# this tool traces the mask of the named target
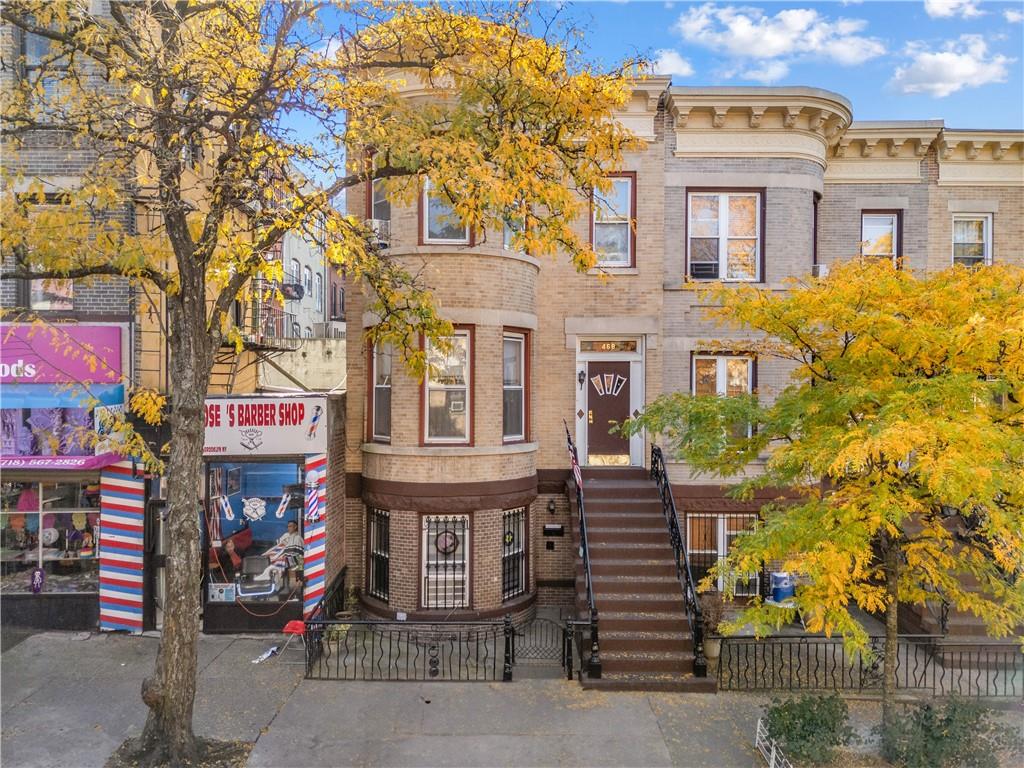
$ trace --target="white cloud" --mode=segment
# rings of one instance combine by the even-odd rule
[[[740,72],[740,76],[744,79],[756,81],[766,84],[770,84],[778,81],[785,77],[789,71],[789,65],[782,61],[775,60],[763,62],[750,69]]]
[[[939,51],[930,50],[922,43],[914,42],[908,43],[905,53],[910,59],[908,64],[897,68],[890,84],[904,93],[925,93],[937,98],[943,98],[964,88],[978,87],[989,83],[1006,81],[1008,73],[1007,65],[1016,60],[999,54],[990,55],[985,41],[981,35],[961,35],[958,40],[947,41]]]
[[[763,82],[773,82],[785,76],[791,63],[799,59],[808,57],[829,60],[844,66],[855,66],[884,54],[886,50],[880,39],[859,34],[868,26],[866,20],[845,18],[831,19],[812,9],[784,9],[770,16],[760,9],[747,7],[723,6],[706,3],[698,7],[692,7],[680,16],[674,28],[687,42],[705,47],[742,62],[758,62],[734,67],[734,74]]]
[[[956,16],[967,18],[982,16],[986,13],[978,8],[978,0],[924,0],[925,11],[932,18],[946,18]]]
[[[1017,10],[1009,9],[1004,11],[1004,17],[1008,23],[1021,23],[1024,19],[1024,12]]]
[[[694,74],[694,70],[691,64],[681,55],[677,51],[670,49],[660,49],[655,52],[655,59],[652,67],[654,74],[669,75],[678,75],[682,77],[687,77]]]

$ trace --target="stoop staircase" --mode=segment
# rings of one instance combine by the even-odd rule
[[[594,599],[599,615],[600,651],[603,671],[600,679],[583,678],[584,687],[609,690],[642,690],[716,692],[715,679],[693,677],[693,642],[657,485],[643,468],[603,468],[582,470]],[[576,604],[581,617],[587,614],[586,584],[582,561],[577,553]],[[579,533],[574,531],[574,545],[579,549]]]

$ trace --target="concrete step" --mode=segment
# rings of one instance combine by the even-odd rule
[[[674,594],[682,598],[682,591],[680,582],[673,576],[630,575],[626,576],[614,575],[597,575],[593,574],[593,588],[596,595],[623,593],[631,594],[642,593],[665,593]],[[585,580],[584,576],[577,576],[577,591],[585,589]]]
[[[657,543],[646,542],[634,543],[599,541],[589,541],[590,545],[589,552],[592,564],[607,560],[624,560],[628,559],[672,561],[674,555],[666,532],[664,541]],[[574,542],[574,546],[578,546],[578,542]]]
[[[644,502],[657,502],[660,506],[660,494],[656,485],[648,481],[595,481],[584,485],[584,498],[585,504],[589,509],[590,503],[605,500],[614,500]]]
[[[588,525],[587,535],[589,543],[596,544],[604,542],[611,543],[632,543],[663,544],[669,547],[669,535],[666,529],[662,528],[624,527],[605,527]]]
[[[689,633],[658,631],[617,631],[613,630],[599,632],[599,639],[602,653],[620,651],[643,653],[670,652],[684,652],[693,650],[692,638]]]
[[[599,679],[590,679],[584,676],[582,688],[592,690],[621,691],[649,691],[703,693],[717,693],[717,682],[713,677],[697,678],[690,673],[681,675],[628,674],[607,672]]]
[[[641,592],[637,591],[632,593],[606,593],[594,592],[595,603],[599,612],[605,611],[622,613],[639,612],[648,612],[652,613],[665,612],[674,613],[682,610],[682,597],[680,592],[669,593]],[[643,589],[639,584],[637,589]]]
[[[689,633],[689,625],[686,615],[680,606],[674,611],[667,610],[654,612],[632,611],[615,611],[610,609],[599,613],[599,632],[602,636],[605,632],[660,632]]]
[[[588,526],[607,528],[641,528],[665,531],[667,536],[667,526],[663,517],[659,511],[653,512],[635,512],[621,508],[613,510],[597,512],[587,511],[587,520]]]
[[[693,658],[692,652],[686,651],[639,652],[606,650],[602,646],[601,653],[602,670],[611,673],[670,673],[683,674],[687,672],[692,672]]]
[[[586,487],[587,481],[600,480],[625,479],[641,479],[650,480],[650,474],[647,469],[640,467],[588,467],[582,469],[581,473]]]
[[[594,577],[603,576],[659,576],[670,577],[678,582],[674,561],[660,558],[644,559],[624,559],[620,560],[595,558],[591,564],[591,572]],[[583,569],[582,561],[577,561],[577,575],[582,575]]]
[[[662,514],[662,499],[655,494],[651,495],[638,496],[627,494],[614,494],[609,492],[585,496],[587,509],[587,514],[612,507],[628,507],[632,509],[642,509]]]

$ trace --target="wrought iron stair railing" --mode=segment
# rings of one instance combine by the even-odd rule
[[[707,661],[704,653],[703,632],[703,619],[687,550],[685,545],[684,530],[680,522],[666,468],[663,453],[659,446],[651,445],[651,477],[657,484],[662,505],[662,509],[668,529],[678,577],[682,588],[684,607],[692,635],[694,652],[693,673],[695,677],[707,677]]]
[[[571,477],[574,487],[577,505],[580,552],[583,566],[586,590],[587,605],[589,612],[589,657],[587,661],[587,673],[589,678],[598,680],[601,676],[601,664],[599,646],[598,615],[594,594],[584,501],[584,493],[582,483],[582,474],[578,458],[578,451],[571,437],[567,424],[563,421],[566,434],[571,467]]]

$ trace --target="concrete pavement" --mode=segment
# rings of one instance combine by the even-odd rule
[[[278,640],[274,637],[200,636],[199,687],[193,723],[199,736],[255,742],[249,766],[684,766],[688,768],[749,768],[762,765],[752,748],[754,725],[767,697],[732,694],[617,693],[582,690],[577,684],[558,679],[525,679],[510,683],[375,683],[302,680],[302,666],[270,661],[255,666],[250,661]],[[138,693],[143,679],[152,668],[157,638],[79,633],[43,633],[29,637],[0,656],[2,679],[0,762],[6,766],[101,766],[125,739],[140,734],[146,715]],[[851,706],[853,716],[868,723],[878,717],[875,705]],[[302,652],[290,650],[284,661],[301,661]]]

